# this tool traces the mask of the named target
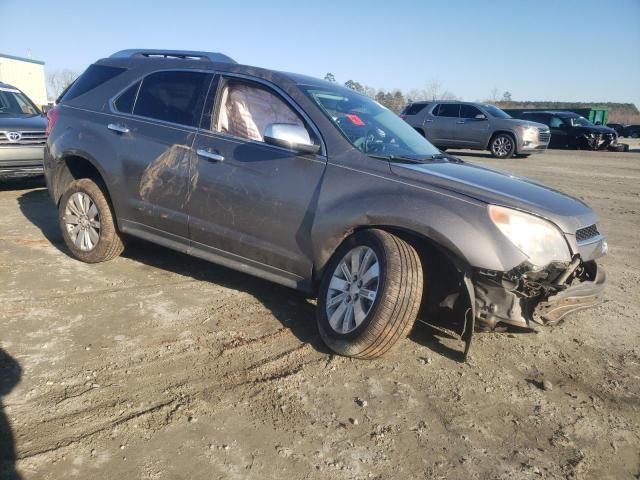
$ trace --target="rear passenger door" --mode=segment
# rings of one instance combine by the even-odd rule
[[[461,146],[478,147],[484,148],[488,144],[490,123],[487,116],[475,106],[461,103],[459,119],[456,125],[456,139]],[[478,116],[483,117],[485,118],[478,118]]]
[[[198,154],[192,158],[193,183],[187,205],[190,218],[190,234],[194,248],[252,267],[291,279],[293,283],[311,275],[311,223],[322,176],[326,165],[326,157],[318,154],[302,154],[290,149],[268,144],[263,141],[266,126],[273,123],[286,123],[304,126],[313,142],[320,145],[318,132],[289,98],[269,84],[232,76],[221,76],[217,81],[217,96],[212,90],[193,150]]]
[[[188,242],[188,215],[185,208],[190,182],[190,155],[207,92],[213,75],[205,72],[170,70],[150,74],[124,91],[113,101],[113,108],[121,114],[117,120],[111,122],[108,126],[113,136],[118,137],[118,158],[122,171],[119,177],[123,183],[122,187],[126,192],[123,229],[138,233],[142,231],[180,242],[179,236]]]
[[[427,138],[437,146],[446,147],[453,147],[458,146],[458,142],[456,138],[456,130],[459,117],[460,104],[454,103],[439,103],[432,111],[432,122],[424,126],[430,132]]]

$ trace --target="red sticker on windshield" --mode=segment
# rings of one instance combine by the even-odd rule
[[[347,114],[346,117],[355,125],[360,126],[364,126],[365,124],[359,116],[355,114]]]

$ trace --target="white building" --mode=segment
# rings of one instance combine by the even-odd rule
[[[13,56],[0,53],[0,82],[10,84],[16,87],[22,91],[39,107],[47,104],[46,80],[45,79],[44,62],[31,59]]]

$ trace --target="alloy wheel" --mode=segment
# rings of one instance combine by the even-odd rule
[[[365,246],[358,246],[347,253],[338,264],[330,280],[325,307],[329,324],[334,331],[341,334],[350,333],[363,323],[369,314],[377,296],[379,288],[380,266],[379,260],[372,248]]]
[[[492,150],[495,155],[499,157],[504,157],[508,155],[511,150],[513,146],[512,141],[506,136],[499,136],[492,142]]]
[[[69,237],[76,247],[83,251],[92,251],[96,246],[100,237],[100,218],[97,206],[90,196],[83,192],[76,192],[70,196],[65,206],[65,210],[63,220]]]

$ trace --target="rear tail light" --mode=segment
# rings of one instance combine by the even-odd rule
[[[48,122],[47,127],[45,132],[47,136],[49,135],[54,126],[59,114],[59,108],[56,106],[47,112],[47,118]]]

